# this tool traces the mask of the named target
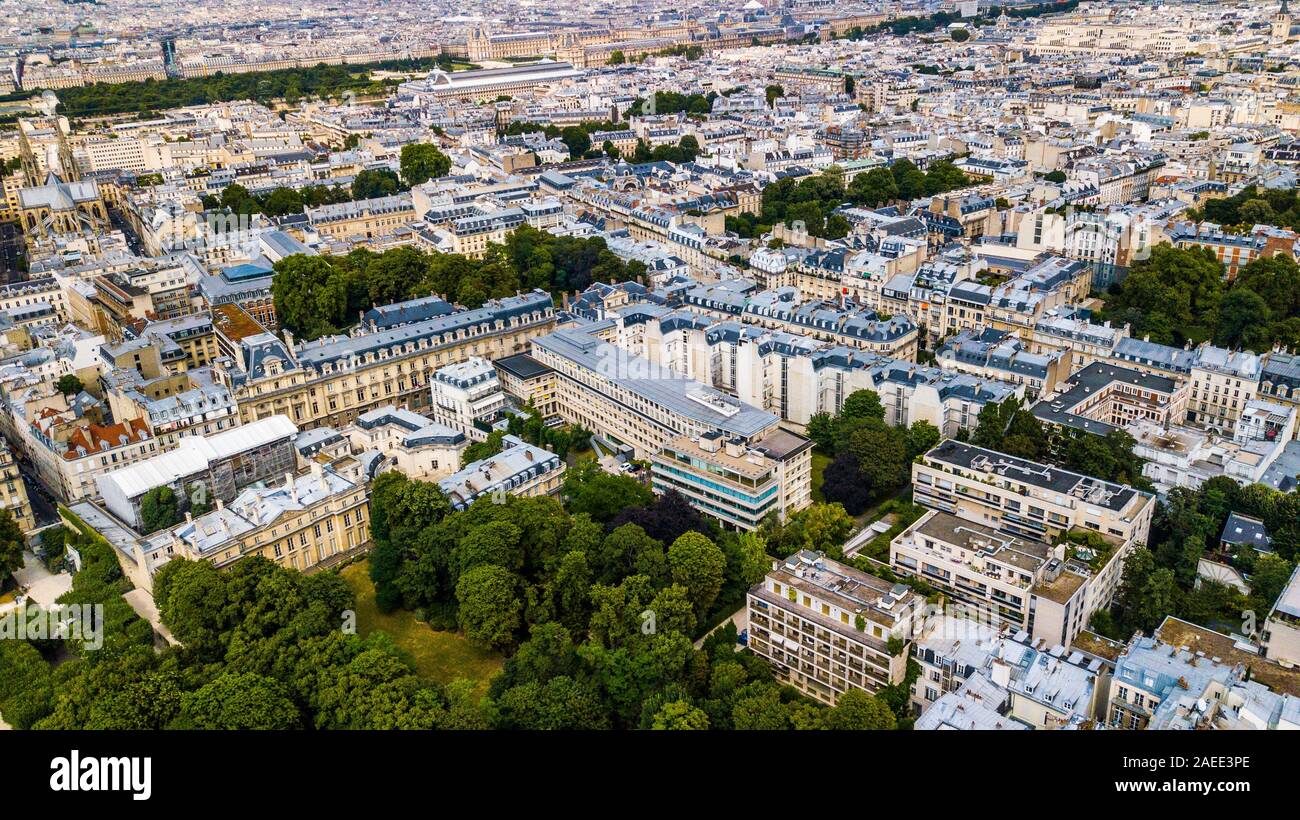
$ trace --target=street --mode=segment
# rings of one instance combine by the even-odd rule
[[[15,457],[27,490],[28,497],[32,507],[37,526],[42,527],[54,523],[58,520],[57,506],[58,502],[56,497],[36,478],[30,468],[30,464],[19,454],[15,451]]]
[[[22,232],[17,222],[0,223],[0,284],[6,284],[23,279],[25,275],[19,270],[19,258],[23,248]]]

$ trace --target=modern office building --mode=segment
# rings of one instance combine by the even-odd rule
[[[696,436],[717,432],[747,441],[756,439],[777,427],[778,417],[768,412],[749,406],[713,388],[576,329],[563,329],[532,339],[532,358],[556,371],[559,412],[569,423],[577,423],[618,443],[630,445],[638,457],[647,458],[660,451],[667,442],[681,435]]]
[[[652,485],[659,492],[674,490],[682,494],[698,509],[728,525],[745,530],[755,530],[768,514],[789,515],[811,504],[811,440],[782,429],[776,429],[749,443],[737,438],[728,439],[719,432],[707,433],[695,438],[680,436],[668,442],[652,458]]]
[[[811,503],[811,448],[805,438],[780,428],[777,416],[744,403],[720,391],[578,330],[564,329],[534,340],[532,357],[554,371],[557,414],[567,422],[579,424],[614,443],[630,446],[637,457],[652,460],[655,489],[681,491],[698,509],[732,526],[752,530],[766,514],[788,515]]]
[[[894,539],[890,546],[890,566],[896,573],[918,577],[951,598],[967,604],[994,623],[1005,623],[1051,645],[1068,646],[1097,610],[1109,605],[1117,586],[1125,553],[1124,544],[1107,542],[1110,549],[1093,551],[1063,542],[1049,543],[1007,533],[939,510],[932,510]]]
[[[558,417],[554,370],[526,354],[518,354],[493,361],[503,390],[522,404],[531,404],[547,421]]]

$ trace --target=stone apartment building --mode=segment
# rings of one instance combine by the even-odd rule
[[[263,333],[241,339],[235,368],[217,368],[235,395],[244,422],[279,414],[286,415],[305,430],[320,425],[342,427],[369,410],[388,405],[404,405],[416,412],[428,406],[431,398],[429,383],[437,369],[477,356],[493,360],[524,352],[532,337],[548,332],[556,320],[551,295],[539,290],[486,303],[481,307],[381,329],[362,328],[350,336],[324,338],[300,345]]]

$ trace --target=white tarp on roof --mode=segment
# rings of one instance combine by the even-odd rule
[[[209,436],[192,436],[181,438],[176,449],[135,464],[129,465],[97,477],[96,484],[108,510],[132,526],[138,525],[131,500],[154,488],[170,484],[181,478],[206,470],[209,464],[298,433],[298,428],[286,415],[276,415]]]

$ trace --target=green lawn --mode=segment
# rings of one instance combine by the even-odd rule
[[[380,613],[375,604],[373,584],[369,577],[368,559],[345,567],[340,573],[356,595],[357,626],[363,636],[380,629],[392,637],[396,645],[410,656],[420,676],[440,684],[447,684],[458,677],[478,681],[479,694],[486,692],[488,682],[502,667],[503,660],[500,655],[475,647],[459,633],[435,631],[427,624],[417,620],[411,612],[400,609],[389,614]]]
[[[821,490],[824,479],[823,472],[833,459],[831,456],[814,449],[811,458],[811,495],[814,502],[825,503]]]

